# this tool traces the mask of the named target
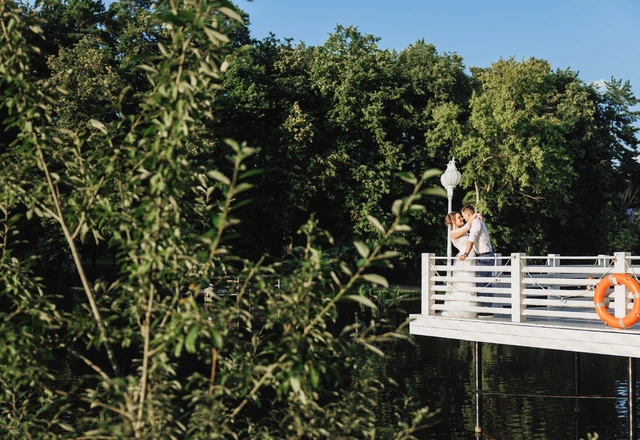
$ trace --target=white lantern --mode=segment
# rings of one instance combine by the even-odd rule
[[[461,178],[461,173],[457,170],[454,157],[448,164],[447,168],[441,176],[441,182],[444,188],[449,192],[453,190],[459,183]]]

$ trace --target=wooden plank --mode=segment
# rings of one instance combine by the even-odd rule
[[[490,320],[477,319],[475,320],[438,317],[427,317],[420,315],[411,315],[410,332],[415,335],[439,337],[471,341],[570,351],[640,358],[640,333],[636,330],[619,330],[607,328],[602,325],[590,328],[580,328],[560,323],[533,323],[529,322],[519,323],[513,323],[504,318],[496,317]]]
[[[595,285],[594,280],[585,278],[585,279],[550,278],[540,277],[533,278],[531,277],[526,277],[523,281],[524,283],[529,285],[533,284],[538,285],[543,285],[548,284],[553,285],[576,286],[591,286]]]
[[[562,307],[573,308],[587,308],[594,309],[594,304],[592,299],[574,300],[550,299],[534,299],[526,298],[523,300],[523,304],[530,306]]]
[[[524,290],[524,295],[528,297],[543,296],[555,296],[563,298],[581,298],[581,297],[593,299],[594,290],[570,289],[563,290],[561,289],[549,289],[545,288],[533,289],[528,288]]]
[[[541,273],[564,274],[575,274],[596,275],[601,276],[612,272],[612,268],[609,268],[597,266],[574,266],[576,267],[564,266],[555,267],[549,266],[534,266],[526,265],[525,270],[530,273]]]
[[[597,313],[593,312],[586,312],[563,310],[556,310],[542,309],[530,308],[525,310],[524,314],[527,316],[532,316],[552,318],[580,319],[591,320],[599,320]]]
[[[510,296],[510,291],[509,287],[471,287],[465,288],[465,292],[473,292],[492,293],[508,295]],[[451,287],[444,285],[438,285],[431,288],[432,292],[451,292]],[[442,295],[441,293],[437,293],[437,295]]]

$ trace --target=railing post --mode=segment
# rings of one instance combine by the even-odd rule
[[[435,315],[435,310],[432,308],[435,302],[432,288],[435,284],[433,280],[434,271],[432,269],[430,263],[430,257],[434,254],[426,253],[422,253],[421,270],[421,315]]]
[[[614,307],[614,316],[618,318],[623,318],[627,313],[627,304],[628,306],[626,287],[623,285],[615,285],[613,294],[615,302]],[[614,273],[627,273],[627,267],[626,258],[631,254],[623,252],[616,252],[614,255]]]
[[[512,322],[521,322],[525,320],[523,313],[524,287],[523,280],[525,275],[523,258],[527,255],[523,253],[511,253],[511,304]]]
[[[555,268],[560,266],[560,260],[558,257],[561,255],[557,254],[548,254],[548,256],[547,265]],[[549,289],[555,290],[559,290],[561,286],[557,285],[551,285],[550,284]],[[550,279],[551,278],[556,278],[558,274],[555,273],[549,274]],[[551,308],[551,306],[547,305],[547,309]],[[549,295],[545,298],[549,299]]]
[[[502,266],[502,253],[495,253],[494,256],[494,266]],[[500,272],[492,271],[492,273],[491,278],[494,279],[502,276],[504,272],[504,269],[501,269]],[[492,287],[501,287],[500,285],[497,281],[492,283]],[[501,294],[495,292],[494,297],[498,298],[501,297]],[[500,307],[504,307],[506,306],[502,306]]]
[[[608,266],[607,265],[607,255],[601,254],[599,254],[598,257],[597,262],[597,266],[604,267]]]

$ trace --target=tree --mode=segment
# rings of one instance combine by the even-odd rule
[[[474,202],[480,201],[480,208],[490,220],[499,249],[524,251],[530,253],[547,251],[546,231],[559,217],[566,216],[566,206],[573,201],[572,187],[578,178],[574,165],[574,156],[568,140],[577,133],[582,137],[572,142],[580,144],[587,140],[584,128],[590,121],[594,110],[587,91],[572,73],[552,72],[548,62],[531,58],[525,61],[501,60],[486,69],[475,69],[474,73],[479,85],[470,102],[471,110],[468,133],[464,142],[454,150],[455,156],[465,163],[462,184],[473,189],[467,200]]]
[[[465,67],[462,58],[457,54],[438,53],[434,45],[428,44],[421,40],[401,51],[397,57],[395,75],[398,86],[401,90],[401,98],[396,100],[394,136],[407,153],[408,169],[440,168],[449,161],[453,147],[462,143],[469,112],[468,108],[472,90],[471,80],[464,71]],[[428,249],[446,249],[447,235],[442,233],[443,217],[445,206],[444,199],[434,198],[426,202],[427,211],[413,213],[415,220],[415,233],[406,238],[412,243],[411,251],[414,255]],[[397,188],[393,194],[399,194]]]
[[[258,166],[265,171],[260,178],[259,195],[251,208],[256,219],[269,218],[269,225],[259,220],[255,230],[269,229],[269,244],[254,234],[262,242],[253,242],[256,248],[263,246],[278,255],[292,244],[292,229],[309,211],[316,212],[323,225],[338,232],[335,239],[340,243],[347,243],[354,238],[374,239],[377,232],[367,221],[367,214],[383,219],[389,214],[383,209],[404,193],[404,186],[392,176],[404,169],[415,170],[429,168],[447,156],[447,145],[460,135],[460,125],[465,117],[465,101],[470,93],[469,81],[459,57],[437,54],[434,47],[420,42],[399,55],[377,48],[376,37],[359,33],[357,29],[338,26],[324,45],[310,48],[301,43],[294,47],[289,40],[281,42],[273,36],[254,43],[253,48],[237,58],[231,67],[225,92],[219,101],[224,108],[233,109],[222,117],[217,130],[261,147],[261,152],[256,158]],[[413,247],[400,250],[407,259],[427,242],[442,246],[445,238],[432,234],[431,226],[406,234]],[[418,223],[441,223],[427,210],[425,214],[413,213]],[[426,200],[428,208],[437,206],[437,201]],[[243,127],[237,134],[228,130]]]

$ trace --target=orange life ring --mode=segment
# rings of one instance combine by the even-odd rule
[[[599,282],[594,292],[594,303],[596,311],[601,320],[608,326],[621,329],[625,329],[630,327],[640,320],[640,285],[631,275],[619,273],[614,273],[603,279]],[[608,312],[605,303],[605,295],[608,288],[615,284],[620,284],[625,286],[632,292],[633,304],[633,310],[623,318],[616,318]]]

